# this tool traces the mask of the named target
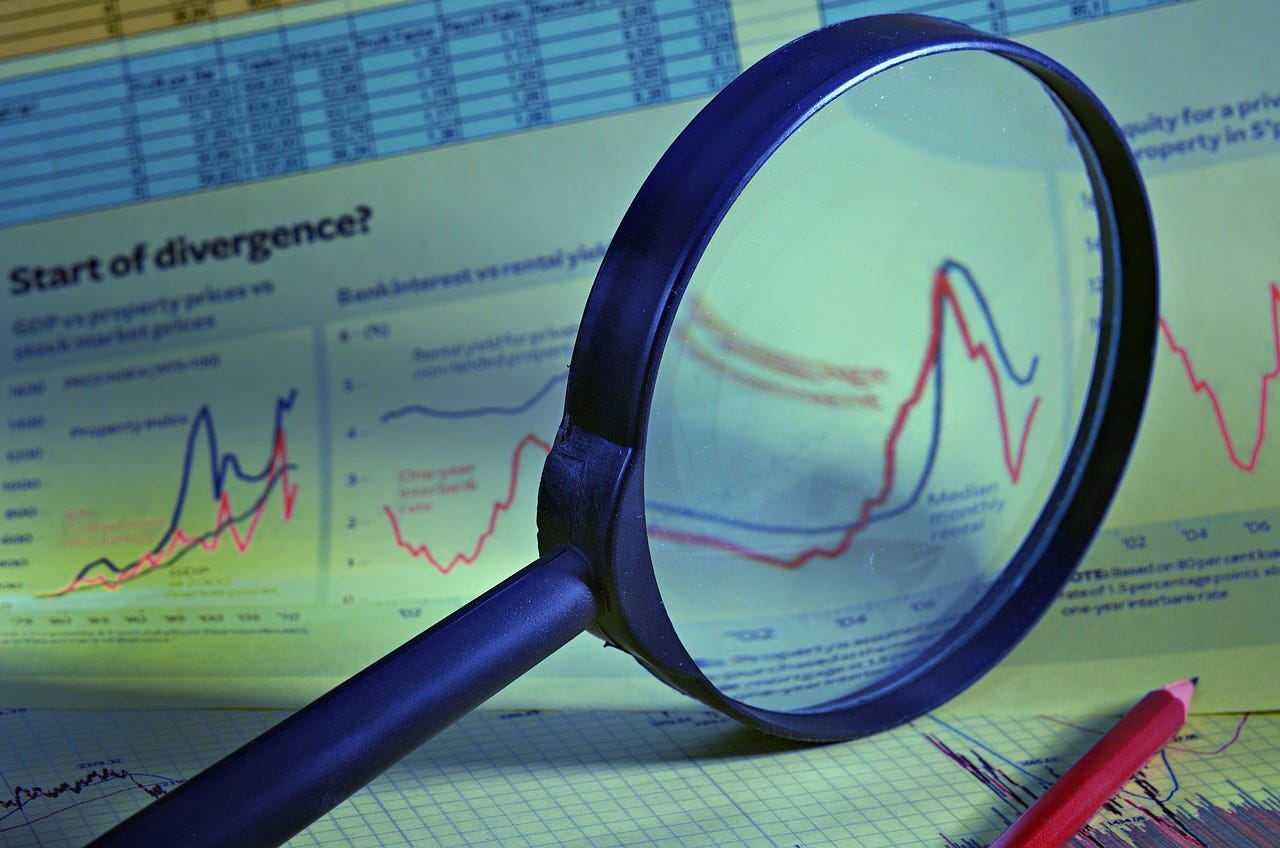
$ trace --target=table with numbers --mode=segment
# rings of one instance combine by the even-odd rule
[[[0,81],[0,226],[347,163],[706,95],[718,90],[741,70],[728,0],[446,0],[393,5],[148,52],[123,51],[120,57]],[[218,6],[208,3],[175,3],[173,9]]]

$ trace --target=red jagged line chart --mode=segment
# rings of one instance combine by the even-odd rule
[[[130,581],[176,562],[181,557],[198,548],[210,553],[218,550],[222,537],[229,537],[237,553],[245,554],[254,540],[271,493],[278,487],[281,492],[283,520],[288,521],[292,517],[298,490],[288,474],[294,466],[290,463],[283,417],[293,407],[297,391],[276,400],[275,419],[269,456],[261,471],[249,474],[243,470],[235,452],[220,452],[212,412],[207,405],[200,408],[188,432],[179,488],[167,529],[152,548],[124,566],[105,556],[83,566],[71,580],[59,589],[40,596],[48,598],[60,597],[76,591],[95,587],[113,591]],[[216,507],[212,529],[202,532],[184,529],[192,474],[202,441],[207,448]],[[262,484],[262,490],[252,504],[238,514],[225,484],[233,477],[243,482]]]
[[[1171,351],[1180,361],[1194,394],[1204,394],[1209,403],[1229,460],[1234,467],[1245,473],[1254,473],[1266,437],[1269,393],[1272,382],[1280,375],[1280,286],[1273,282],[1269,287],[1272,340],[1275,367],[1259,377],[1258,396],[1258,407],[1251,445],[1243,451],[1232,438],[1218,393],[1208,381],[1198,376],[1188,349],[1177,342],[1167,321],[1161,317],[1159,324],[1162,336]]]
[[[460,565],[472,565],[480,558],[488,541],[496,532],[501,515],[510,510],[516,499],[519,488],[520,470],[524,453],[531,448],[535,448],[545,455],[550,453],[551,445],[537,435],[529,433],[520,440],[513,451],[505,496],[491,505],[486,526],[469,549],[443,558],[432,551],[429,545],[410,542],[405,537],[391,505],[384,505],[383,510],[390,524],[395,544],[412,557],[424,559],[441,574],[448,574]]]
[[[898,442],[912,414],[921,403],[934,372],[942,366],[940,353],[946,314],[950,313],[962,339],[968,361],[981,363],[990,379],[1005,471],[1015,485],[1019,480],[1034,419],[1041,401],[1040,395],[1034,397],[1016,435],[1007,410],[1004,385],[990,347],[975,338],[947,273],[960,267],[948,263],[936,271],[930,297],[929,333],[921,365],[908,398],[899,406],[884,444],[884,462],[880,490],[861,502],[856,518],[831,545],[810,547],[790,556],[779,556],[754,549],[724,537],[650,525],[649,536],[679,543],[718,548],[748,560],[786,569],[796,569],[815,559],[835,559],[845,553],[856,537],[871,524],[874,511],[888,502],[896,487]]]

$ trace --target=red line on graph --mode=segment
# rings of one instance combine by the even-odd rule
[[[932,373],[938,363],[938,354],[942,339],[944,303],[948,303],[962,337],[968,358],[982,361],[991,380],[1001,439],[1004,465],[1012,482],[1016,484],[1019,480],[1032,423],[1041,399],[1038,395],[1033,400],[1014,449],[1002,386],[997,368],[986,343],[975,342],[944,267],[936,272],[931,296],[930,333],[921,367],[910,395],[898,409],[884,446],[884,467],[880,492],[863,500],[855,523],[846,529],[834,545],[828,547],[816,546],[802,551],[791,557],[780,557],[758,551],[720,537],[650,526],[649,535],[674,541],[720,548],[747,559],[792,570],[816,558],[835,559],[846,551],[855,537],[870,524],[873,510],[886,502],[892,493],[896,469],[897,445],[911,413],[921,401]]]
[[[535,445],[545,453],[550,454],[551,445],[534,434],[527,434],[520,441],[513,452],[507,492],[504,499],[493,503],[486,528],[478,537],[470,553],[459,552],[446,562],[442,562],[432,553],[427,544],[415,545],[404,538],[396,516],[390,505],[384,505],[383,509],[390,523],[396,545],[414,557],[424,557],[440,574],[448,574],[459,564],[472,565],[482,553],[485,545],[496,530],[499,515],[510,509],[516,497],[522,453],[531,445]]]
[[[175,552],[197,544],[207,552],[217,551],[225,530],[239,553],[244,554],[251,544],[266,506],[266,499],[259,503],[249,518],[247,529],[242,533],[237,526],[229,492],[224,488],[218,499],[214,531],[191,536],[178,527],[164,548],[144,554],[130,566],[115,573],[98,573],[79,576],[59,590],[49,593],[46,597],[62,596],[78,589],[95,586],[114,591],[123,584],[149,571],[164,566],[167,558]],[[282,494],[283,518],[287,521],[291,518],[297,494],[297,485],[290,482],[286,437],[283,429],[278,429],[266,477],[266,485],[271,486],[279,476]]]
[[[1266,433],[1269,389],[1272,381],[1280,376],[1280,289],[1274,281],[1270,286],[1270,298],[1272,333],[1272,348],[1276,363],[1274,368],[1260,377],[1259,392],[1259,404],[1252,446],[1247,459],[1243,459],[1231,437],[1220,400],[1210,383],[1197,376],[1187,349],[1176,342],[1166,320],[1162,316],[1158,322],[1163,335],[1172,352],[1181,360],[1194,394],[1203,394],[1208,398],[1223,442],[1232,464],[1245,473],[1251,473],[1255,470]]]

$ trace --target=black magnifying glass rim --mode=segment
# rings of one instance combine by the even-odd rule
[[[1120,480],[1140,422],[1155,350],[1157,311],[1157,263],[1151,216],[1139,172],[1118,127],[1094,94],[1073,74],[1036,50],[950,21],[917,15],[884,15],[841,22],[807,34],[763,58],[716,95],[670,146],[639,191],[604,256],[580,326],[567,385],[565,414],[541,481],[538,512],[539,544],[544,552],[566,543],[581,548],[596,568],[602,612],[594,629],[606,642],[625,649],[665,682],[752,726],[788,738],[822,741],[852,738],[895,726],[935,708],[969,686],[1010,650],[1047,608],[1090,544]],[[780,144],[835,97],[881,71],[927,56],[957,51],[983,51],[1016,63],[1039,80],[1071,126],[1090,180],[1099,222],[1103,283],[1095,364],[1078,430],[1046,505],[1018,551],[975,607],[920,657],[889,678],[837,701],[793,713],[757,708],[719,693],[685,649],[664,609],[649,554],[643,495],[644,440],[659,362],[684,290],[710,238],[743,188]]]

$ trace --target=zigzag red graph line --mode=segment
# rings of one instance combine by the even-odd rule
[[[167,565],[169,558],[177,552],[196,545],[208,552],[216,551],[224,534],[229,536],[238,552],[244,554],[252,543],[268,500],[264,495],[249,514],[247,528],[242,533],[237,524],[243,517],[237,518],[229,492],[224,488],[218,496],[214,530],[192,536],[179,527],[175,527],[167,542],[161,547],[143,554],[130,565],[117,571],[93,572],[85,569],[62,588],[50,593],[45,597],[58,597],[80,589],[96,586],[111,591],[118,589],[121,585],[150,571]],[[287,521],[291,518],[297,494],[297,485],[289,480],[289,464],[285,431],[279,427],[275,435],[273,449],[265,476],[267,491],[278,481],[281,487],[283,519]]]
[[[551,444],[531,433],[522,438],[513,452],[507,490],[504,500],[493,502],[486,528],[478,537],[474,546],[470,552],[459,552],[446,562],[440,560],[432,552],[427,544],[415,544],[405,540],[394,511],[390,505],[384,505],[383,510],[390,522],[395,544],[413,557],[425,558],[440,574],[449,574],[458,564],[471,565],[480,557],[487,542],[496,531],[499,516],[510,509],[516,497],[518,487],[520,463],[525,449],[536,445],[543,453],[550,454]]]
[[[1039,395],[1035,397],[1023,422],[1015,448],[1007,413],[1002,382],[988,344],[975,341],[945,269],[940,267],[935,275],[930,301],[930,333],[923,359],[911,393],[898,409],[884,446],[884,466],[880,491],[862,501],[856,521],[845,530],[835,544],[826,547],[814,546],[789,557],[777,556],[756,550],[721,537],[650,526],[649,535],[677,542],[719,548],[747,559],[782,568],[795,569],[816,558],[835,559],[847,550],[856,536],[870,524],[874,510],[887,502],[893,491],[897,467],[897,445],[911,414],[920,403],[934,371],[939,366],[939,353],[944,326],[943,311],[948,304],[961,335],[969,361],[981,361],[991,381],[1005,468],[1012,482],[1016,484],[1020,477],[1031,426],[1041,399]]]
[[[1272,348],[1276,364],[1274,368],[1260,377],[1258,409],[1252,444],[1246,460],[1231,437],[1219,397],[1209,382],[1197,376],[1187,349],[1177,343],[1165,319],[1161,316],[1159,323],[1162,334],[1171,351],[1180,359],[1194,394],[1205,394],[1209,402],[1230,462],[1242,472],[1252,473],[1256,468],[1266,434],[1269,390],[1272,382],[1280,375],[1280,289],[1274,281],[1270,286],[1271,323],[1272,327]]]

